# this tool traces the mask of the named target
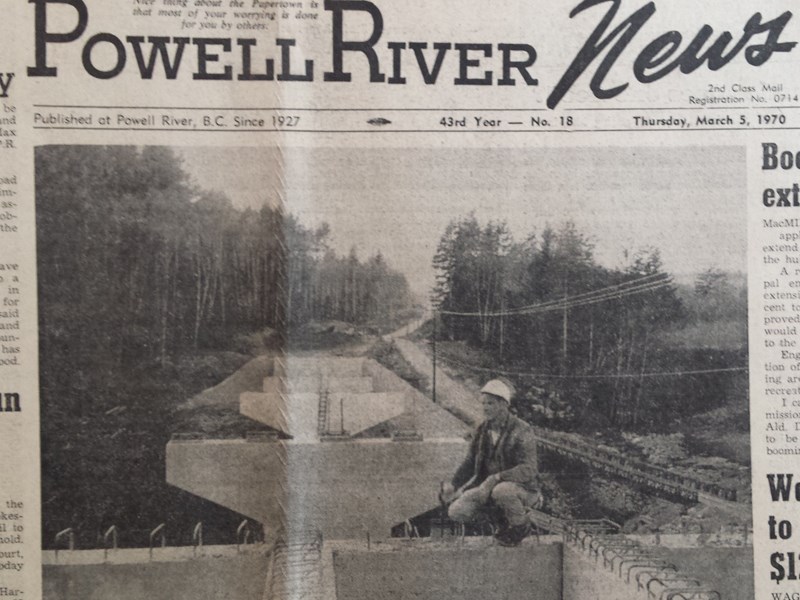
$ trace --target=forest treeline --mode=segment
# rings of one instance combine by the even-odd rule
[[[49,146],[36,150],[36,186],[41,348],[44,359],[44,385],[57,389],[102,387],[101,379],[143,364],[166,365],[172,357],[187,351],[225,348],[236,334],[272,329],[279,344],[308,321],[334,319],[357,324],[378,324],[398,318],[413,302],[404,276],[390,268],[380,254],[361,262],[354,251],[342,258],[329,249],[330,231],[326,225],[312,230],[278,208],[266,205],[259,210],[237,209],[225,195],[194,187],[175,152],[165,147]]]
[[[698,274],[691,290],[677,284],[664,269],[658,249],[648,248],[629,254],[626,267],[606,268],[595,259],[592,240],[570,222],[557,229],[549,227],[516,242],[504,222],[481,223],[472,215],[453,220],[442,235],[433,263],[438,275],[434,299],[439,311],[439,337],[463,342],[483,353],[483,364],[470,366],[526,374],[514,378],[529,401],[565,411],[586,421],[588,411],[616,426],[642,427],[673,419],[678,414],[713,408],[746,393],[746,373],[722,370],[746,365],[745,347],[709,348],[674,342],[676,330],[711,331],[719,324],[746,324],[746,293],[725,273],[714,268]],[[671,373],[704,370],[712,373],[656,376],[652,373]]]

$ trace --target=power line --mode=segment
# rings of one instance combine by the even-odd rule
[[[639,287],[614,294],[605,294],[599,297],[593,298],[588,298],[584,300],[573,303],[571,298],[568,302],[557,307],[558,309],[569,308],[588,305],[612,299],[617,299],[632,295],[655,290],[671,286],[673,282],[669,279],[663,281],[646,284]]]
[[[564,375],[545,373],[511,371],[474,366],[450,358],[439,356],[439,360],[474,371],[485,372],[501,375],[535,378],[566,379],[629,379],[677,376],[700,375],[729,372],[747,372],[749,367],[736,367],[712,369],[658,372],[607,374]]]
[[[439,311],[443,314],[450,314],[458,316],[502,316],[518,314],[532,314],[538,312],[547,312],[553,310],[563,310],[566,303],[568,309],[570,304],[587,302],[594,299],[620,297],[639,291],[644,291],[647,286],[671,283],[671,279],[665,274],[657,274],[656,277],[667,278],[655,281],[644,281],[655,277],[651,275],[627,282],[572,296],[521,307],[509,309],[504,311],[484,312],[473,312]]]
[[[672,285],[672,278],[665,274],[658,274],[654,276],[647,276],[639,279],[577,295],[526,306],[501,311],[483,312],[476,312],[440,310],[439,313],[453,316],[490,317],[526,315],[557,311],[593,304],[607,300],[616,299],[659,289]],[[659,277],[659,279],[643,282],[654,277]]]
[[[570,301],[583,299],[585,297],[598,295],[616,290],[623,292],[625,287],[643,285],[645,281],[654,279],[668,278],[669,276],[664,273],[656,273],[617,284],[578,294],[569,297]],[[548,305],[559,305],[564,302],[565,298],[558,299],[536,304],[520,307],[513,309],[509,309],[509,311],[523,311],[540,307],[544,307]]]

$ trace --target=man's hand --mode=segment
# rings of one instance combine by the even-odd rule
[[[481,499],[483,503],[488,502],[491,493],[494,488],[501,481],[497,475],[490,475],[476,488],[470,488],[469,493]],[[462,496],[465,492],[464,486],[456,490],[450,483],[444,483],[440,492],[440,500],[446,504],[450,504]]]
[[[494,487],[501,481],[497,475],[490,475],[485,479],[477,489],[484,501],[488,501],[488,500]]]
[[[445,504],[450,504],[459,498],[463,495],[465,491],[464,487],[459,488],[455,489],[453,485],[449,483],[445,483],[442,488],[440,492],[440,500]]]
[[[448,483],[444,483],[440,491],[439,497],[441,502],[445,504],[449,504],[453,501],[458,497],[457,492],[452,484]]]

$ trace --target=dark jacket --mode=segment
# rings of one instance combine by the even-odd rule
[[[497,444],[493,443],[489,425],[485,422],[478,426],[471,442],[469,454],[457,471],[451,483],[457,489],[469,483],[468,488],[479,486],[489,475],[498,474],[500,481],[508,481],[518,483],[532,491],[537,491],[539,487],[537,445],[531,428],[524,422],[510,413],[505,423],[500,429]]]

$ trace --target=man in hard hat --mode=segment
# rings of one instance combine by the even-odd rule
[[[442,501],[449,504],[448,515],[453,520],[462,523],[472,522],[487,514],[495,514],[493,520],[498,527],[495,537],[502,546],[517,546],[531,530],[527,509],[541,505],[541,498],[536,443],[529,425],[510,413],[510,404],[514,395],[514,386],[504,378],[488,380],[481,391],[485,420],[478,427],[472,439],[468,455],[453,477],[452,483],[444,486]]]

